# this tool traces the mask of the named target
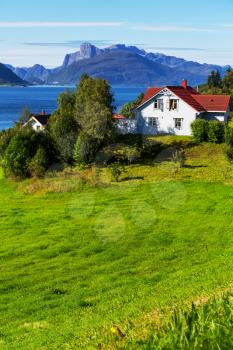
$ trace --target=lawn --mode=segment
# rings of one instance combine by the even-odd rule
[[[189,349],[202,350],[204,349],[209,350],[227,350],[232,349],[233,341],[233,335],[232,331],[233,321],[233,296],[232,291],[221,295],[217,295],[213,298],[202,300],[202,303],[195,302],[188,308],[175,308],[169,316],[162,313],[158,314],[157,319],[157,323],[149,336],[145,339],[135,340],[133,339],[124,346],[124,350],[160,350],[164,349],[168,350],[191,350]],[[121,330],[115,328],[116,335]]]
[[[118,184],[111,182],[107,169],[98,174],[99,185],[84,184],[75,186],[78,181],[77,175],[72,174],[38,181],[35,187],[33,179],[17,185],[0,177],[1,226],[0,266],[1,270],[0,299],[1,316],[0,323],[0,348],[4,350],[51,349],[113,349],[135,339],[146,338],[157,319],[158,310],[167,310],[171,307],[182,305],[232,287],[233,275],[233,224],[232,220],[233,204],[233,191],[230,172],[227,176],[224,170],[227,166],[221,146],[205,145],[188,148],[186,167],[174,173],[172,162],[157,160],[151,165],[132,165],[127,168],[126,178]],[[116,325],[125,334],[124,340],[112,331]]]

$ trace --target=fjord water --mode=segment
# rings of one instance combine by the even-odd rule
[[[0,130],[8,128],[12,126],[14,121],[17,121],[20,114],[26,105],[32,113],[39,113],[44,110],[48,113],[52,113],[56,109],[57,105],[57,98],[59,94],[68,88],[63,86],[58,87],[44,86],[40,86],[36,87],[0,87]],[[113,92],[115,100],[114,104],[118,110],[125,103],[129,101],[133,100],[137,97],[139,93],[143,92],[143,88],[121,87],[112,87]],[[72,87],[69,89],[73,90],[76,88]]]

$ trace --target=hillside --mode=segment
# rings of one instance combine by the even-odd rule
[[[84,72],[94,77],[100,77],[108,80],[113,85],[122,85],[126,84],[129,86],[134,86],[152,84],[156,81],[158,84],[162,84],[166,81],[173,84],[179,83],[185,73],[177,73],[175,78],[173,70],[155,62],[149,61],[142,57],[128,52],[120,51],[115,52],[107,52],[102,55],[76,62],[66,67],[64,67],[57,73],[50,75],[48,82],[53,84],[57,82],[64,84],[75,84]]]
[[[112,84],[127,86],[131,85],[138,86],[177,84],[184,78],[189,79],[190,85],[196,85],[205,82],[208,76],[212,70],[218,70],[223,76],[229,66],[222,67],[217,65],[205,64],[189,61],[179,58],[158,53],[147,52],[134,46],[127,46],[123,44],[115,45],[102,49],[88,43],[84,43],[80,46],[80,50],[66,55],[62,65],[54,69],[47,69],[41,65],[37,64],[29,68],[8,66],[13,72],[17,74],[23,79],[35,84],[76,84],[83,73],[88,73],[94,76],[100,76],[108,80]]]
[[[199,74],[193,74],[187,71],[171,68],[159,63],[147,59],[134,53],[116,50],[118,51],[112,51],[87,59],[80,60],[62,68],[57,72],[52,73],[48,78],[47,83],[52,84],[76,84],[76,83],[84,72],[94,77],[99,77],[108,80],[110,84],[115,85],[140,86],[153,86],[155,83],[159,85],[179,85],[184,76],[194,85],[204,78]]]
[[[8,68],[3,64],[0,63],[0,85],[27,85],[27,82],[23,80],[20,78],[15,74]]]
[[[21,350],[38,349],[117,349],[135,340],[147,337],[158,320],[159,310],[169,311],[170,306],[190,304],[194,300],[205,300],[206,296],[230,287],[233,276],[232,266],[233,262],[232,213],[233,182],[231,173],[225,171],[228,166],[223,151],[223,145],[204,144],[196,147],[188,138],[170,137],[154,138],[150,142],[163,142],[165,147],[180,143],[187,146],[187,158],[185,167],[176,172],[167,152],[157,155],[152,165],[146,163],[127,166],[127,172],[119,184],[112,182],[108,169],[68,169],[63,173],[49,175],[44,179],[33,179],[14,184],[1,177],[0,182],[1,219],[0,231],[1,237],[0,257],[2,268],[0,302],[1,314],[0,327],[1,333],[0,340],[2,350],[13,349]],[[143,349],[137,343],[128,349]],[[148,339],[148,350],[152,348]]]

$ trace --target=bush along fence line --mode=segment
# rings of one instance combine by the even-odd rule
[[[223,143],[225,140],[225,130],[229,128],[228,126],[223,126],[225,125],[221,122],[217,121],[207,121],[203,119],[197,119],[191,124],[193,138],[195,142],[199,143],[203,142],[218,143]]]

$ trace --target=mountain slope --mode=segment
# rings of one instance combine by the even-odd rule
[[[151,62],[137,55],[120,51],[115,52],[110,52],[74,63],[61,69],[57,74],[52,74],[49,78],[48,83],[75,84],[80,78],[83,73],[86,73],[92,76],[107,79],[111,84],[118,85],[126,84],[129,85],[143,85],[148,83],[150,84],[156,80],[159,82],[166,81],[171,70],[166,67],[156,63]]]
[[[168,56],[164,54],[160,53],[155,53],[149,52],[149,53],[144,50],[140,49],[135,46],[127,46],[123,44],[117,44],[103,49],[99,49],[89,43],[83,43],[80,47],[80,51],[74,52],[76,53],[66,55],[63,66],[67,66],[75,62],[85,59],[91,58],[98,55],[104,55],[105,53],[112,52],[122,51],[131,53],[136,54],[145,58],[151,61],[156,62],[162,64],[171,68],[177,68],[180,70],[186,70],[191,73],[203,75],[209,74],[213,70],[219,70],[221,75],[223,75],[229,66],[221,67],[223,66],[208,64],[202,64],[195,62],[191,61],[187,61],[182,58],[178,58],[174,56]]]
[[[106,79],[113,85],[137,86],[160,85],[175,85],[180,84],[181,80],[184,78],[188,79],[190,84],[195,85],[206,80],[206,74],[197,73],[194,75],[187,70],[172,68],[160,63],[154,62],[140,55],[126,51],[115,50],[109,51],[88,59],[80,60],[65,67],[63,67],[56,73],[51,74],[46,82],[48,84],[76,84],[84,72],[92,76]]]
[[[0,63],[0,85],[27,85],[27,82],[23,80],[14,73],[13,73],[11,69],[7,68],[4,64]]]
[[[28,68],[13,67],[9,65],[7,66],[22,79],[34,84],[76,84],[83,73],[87,73],[93,76],[97,76],[107,79],[110,83],[125,86],[133,85],[138,86],[180,84],[181,79],[185,78],[189,80],[189,85],[195,85],[204,83],[212,70],[219,70],[222,77],[229,66],[224,67],[216,65],[202,64],[195,62],[186,60],[172,56],[167,56],[163,54],[147,52],[134,46],[127,46],[123,44],[119,44],[101,49],[89,43],[83,43],[78,51],[65,56],[62,66],[52,69],[48,69],[38,64]]]

